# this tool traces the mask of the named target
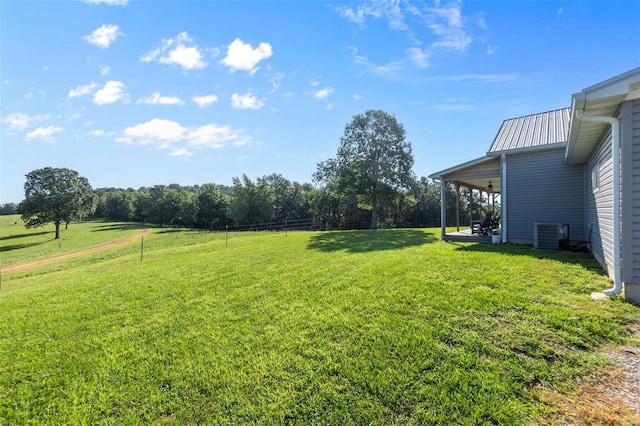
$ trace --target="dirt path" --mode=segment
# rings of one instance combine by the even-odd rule
[[[136,240],[150,233],[150,231],[147,227],[138,234],[119,240],[114,241],[100,245],[77,251],[72,252],[57,256],[37,260],[15,265],[8,266],[1,269],[2,274],[15,272],[34,267],[48,264],[76,257],[92,253],[123,245]]]

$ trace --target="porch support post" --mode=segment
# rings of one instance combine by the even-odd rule
[[[442,179],[440,183],[441,197],[441,240],[444,241],[446,234],[446,182]]]
[[[507,243],[508,237],[507,233],[508,229],[508,219],[507,212],[508,214],[507,203],[507,165],[506,154],[503,152],[501,155],[500,165],[501,181],[500,185],[501,187],[501,225],[502,243]]]
[[[461,231],[460,230],[460,185],[456,183],[455,187],[456,193],[456,224],[457,232]]]
[[[473,188],[469,187],[469,226],[472,227],[472,223],[473,201]]]
[[[495,217],[495,192],[491,194],[492,202],[492,210]]]

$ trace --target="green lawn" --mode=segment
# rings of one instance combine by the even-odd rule
[[[72,222],[66,230],[64,224],[61,225],[60,234],[60,239],[55,240],[55,226],[51,224],[38,228],[26,229],[19,215],[10,215],[8,216],[0,216],[0,253],[2,266],[7,266],[47,257],[55,256],[102,244],[119,239],[125,238],[140,232],[141,225],[137,224],[99,221],[88,221]]]
[[[145,240],[144,261],[140,261],[139,245],[125,246],[101,254],[65,262],[62,271],[50,266],[3,276],[0,300],[0,424],[282,424],[526,424],[545,419],[551,409],[540,401],[540,387],[570,393],[576,380],[604,364],[598,348],[627,340],[627,326],[640,320],[640,310],[616,298],[596,303],[588,295],[611,285],[588,255],[535,251],[527,247],[443,243],[436,240],[440,230],[399,230],[230,234],[227,246],[224,234],[156,228]]]

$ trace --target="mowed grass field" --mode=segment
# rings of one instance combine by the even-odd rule
[[[60,228],[60,239],[54,241],[55,231],[55,226],[51,224],[39,228],[25,229],[24,224],[19,215],[0,216],[0,253],[2,266],[9,266],[33,260],[60,255],[107,243],[112,241],[134,235],[140,232],[141,225],[130,223],[98,221],[92,221],[72,222],[66,230],[63,223]]]
[[[0,424],[518,424],[547,423],[555,408],[545,404],[542,389],[572,393],[578,380],[606,364],[599,352],[604,346],[626,342],[629,325],[640,320],[640,310],[615,298],[595,303],[588,294],[611,286],[589,255],[532,250],[528,247],[441,243],[437,240],[438,230],[412,229],[332,232],[242,233],[224,234],[172,229],[155,229],[144,240],[144,257],[141,262],[139,242],[55,264],[3,275],[0,298]],[[1,252],[3,263],[31,257],[36,245]],[[117,239],[130,235],[137,228],[113,224],[110,237]],[[70,246],[76,226],[72,225],[63,235]],[[87,234],[108,224],[97,222],[87,227]],[[15,234],[28,232],[16,227]]]

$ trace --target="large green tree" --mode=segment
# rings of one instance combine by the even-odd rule
[[[413,160],[411,145],[405,141],[406,131],[393,115],[380,110],[369,110],[362,114],[355,115],[352,121],[346,125],[336,157],[320,163],[314,177],[317,182],[325,183],[338,193],[346,197],[356,197],[360,206],[371,210],[371,229],[377,229],[382,205],[394,203],[397,198],[402,196],[402,191],[408,191],[415,180],[412,170]]]
[[[47,167],[32,171],[26,175],[26,181],[24,186],[25,194],[25,199],[19,204],[18,209],[27,228],[39,227],[49,223],[55,223],[55,239],[59,239],[60,224],[69,222],[74,219],[80,219],[92,213],[95,208],[95,195],[87,179],[81,176],[75,171],[68,169]]]
[[[203,184],[198,190],[195,201],[197,208],[197,213],[196,217],[198,226],[208,229],[227,224],[229,220],[228,217],[229,197],[221,192],[217,185],[213,184]]]
[[[269,222],[273,221],[275,196],[273,189],[268,186],[267,182],[263,179],[258,179],[257,183],[252,182],[250,178],[243,174],[242,180],[236,177],[232,179],[233,184],[231,200],[229,208],[231,218],[239,225],[253,225]]]

